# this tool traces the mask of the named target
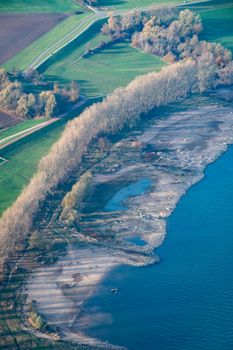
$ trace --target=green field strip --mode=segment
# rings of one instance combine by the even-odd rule
[[[33,0],[0,0],[0,12],[5,13],[63,13],[72,12],[84,9],[78,1],[70,0]]]
[[[129,42],[123,42],[112,44],[102,49],[93,55],[87,58],[80,59],[81,52],[83,53],[86,43],[84,42],[72,50],[65,56],[64,54],[50,65],[44,73],[46,80],[46,76],[49,81],[56,81],[62,84],[75,79],[81,87],[81,93],[89,97],[101,95],[112,92],[117,87],[126,85],[138,75],[160,70],[165,64],[161,59],[153,55],[142,52],[131,47]],[[94,46],[99,42],[103,41],[106,37],[100,34],[96,34],[91,37],[89,42],[89,46],[93,45]]]

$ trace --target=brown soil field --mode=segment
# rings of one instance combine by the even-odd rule
[[[0,110],[0,131],[3,128],[9,127],[17,124],[23,121],[21,120],[23,119],[17,118],[18,117],[6,113]]]
[[[26,47],[36,39],[45,33],[66,17],[66,15],[62,14],[0,14],[0,64],[2,64],[18,52]]]

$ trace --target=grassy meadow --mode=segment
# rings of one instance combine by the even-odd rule
[[[81,56],[88,48],[92,48],[102,41],[108,40],[108,38],[100,34],[94,34],[90,31],[90,37],[88,41],[80,39],[80,43],[74,44],[71,49],[66,52],[61,53],[47,68],[44,73],[45,79],[52,81],[56,81],[62,84],[72,80],[76,80],[80,87],[82,93],[89,97],[105,94],[111,92],[117,87],[126,85],[138,75],[145,74],[151,71],[159,70],[164,64],[161,59],[149,54],[144,53],[131,47],[129,42],[121,42],[110,44],[93,55],[91,55],[87,58],[81,58]]]
[[[130,47],[129,43],[119,43],[111,46],[90,58],[81,60],[81,64],[71,66],[71,70],[68,66],[75,56],[77,57],[75,52],[64,61],[62,65],[58,63],[55,64],[45,73],[49,75],[49,79],[64,81],[77,79],[81,87],[81,93],[91,96],[101,95],[111,91],[115,88],[119,86],[125,85],[136,76],[140,74],[144,74],[153,70],[159,70],[164,64],[161,60],[151,55],[144,54],[137,50]],[[20,193],[22,189],[29,181],[32,176],[36,171],[39,160],[48,152],[52,145],[59,137],[65,125],[67,120],[63,119],[28,136],[11,146],[7,147],[0,152],[0,156],[8,160],[0,166],[0,213],[10,206]],[[76,111],[75,115],[79,114]],[[19,123],[18,128],[21,128]]]
[[[204,3],[200,3],[195,5],[189,6],[190,9],[200,14],[204,26],[204,30],[201,36],[202,39],[214,42],[220,42],[224,46],[229,49],[233,50],[233,0],[214,0]]]
[[[84,9],[77,1],[69,0],[9,0],[0,0],[0,12],[23,13],[62,13],[71,12]]]

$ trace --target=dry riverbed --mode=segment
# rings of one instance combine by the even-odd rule
[[[171,213],[182,195],[194,184],[202,178],[205,167],[216,159],[233,141],[233,110],[230,90],[222,90],[210,97],[195,97],[186,102],[180,107],[175,107],[173,112],[165,113],[159,117],[156,113],[142,125],[122,140],[114,144],[109,155],[92,169],[94,176],[94,187],[92,193],[83,210],[82,218],[77,233],[78,243],[69,243],[66,256],[60,257],[54,265],[45,266],[35,269],[27,284],[27,303],[35,299],[38,310],[49,325],[58,330],[65,339],[93,345],[102,348],[119,348],[85,336],[85,329],[91,320],[98,320],[97,315],[86,315],[85,310],[85,301],[91,297],[106,274],[119,264],[129,264],[137,266],[143,266],[160,261],[153,251],[163,242],[166,231],[166,219]],[[85,238],[89,236],[89,242],[81,243]]]

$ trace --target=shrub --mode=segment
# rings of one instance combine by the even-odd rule
[[[92,182],[92,176],[91,172],[88,171],[82,175],[76,184],[74,184],[70,192],[67,193],[62,202],[62,207],[63,209],[61,214],[61,218],[66,221],[69,225],[78,219],[78,215],[80,214],[80,210],[83,202],[87,197],[90,191],[91,184]]]

